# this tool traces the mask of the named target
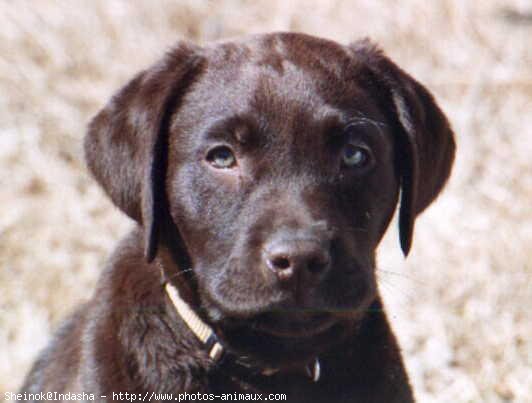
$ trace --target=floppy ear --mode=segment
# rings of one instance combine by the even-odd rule
[[[391,113],[398,127],[399,133],[397,151],[397,164],[401,178],[401,203],[399,217],[399,227],[401,248],[406,257],[411,247],[415,219],[437,196],[448,179],[454,159],[455,145],[453,132],[445,116],[428,90],[400,68],[387,57],[377,47],[367,40],[362,40],[350,45],[357,57],[367,68],[368,78],[378,87],[385,98],[384,103]]]
[[[141,225],[145,235],[145,255],[149,262],[155,257],[159,233],[159,217],[164,210],[165,196],[164,184],[166,171],[168,128],[172,114],[178,107],[183,95],[197,76],[202,64],[196,47],[180,42],[174,49],[167,53],[163,59],[148,69],[140,73],[112,97],[108,103],[90,122],[84,143],[85,156],[89,169],[115,205]]]

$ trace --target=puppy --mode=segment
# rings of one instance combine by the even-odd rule
[[[298,33],[273,33],[200,47],[182,41],[158,62],[135,77],[111,99],[90,123],[84,146],[89,169],[113,202],[139,225],[115,249],[91,299],[70,317],[32,368],[21,391],[27,394],[40,392],[89,393],[97,401],[112,401],[126,391],[138,400],[162,401],[201,395],[203,399],[222,400],[227,393],[255,393],[271,400],[276,392],[291,402],[413,402],[413,395],[395,338],[382,308],[375,277],[375,251],[399,203],[399,242],[405,255],[410,251],[415,218],[436,198],[450,174],[455,148],[451,127],[429,92],[365,39],[346,46]]]

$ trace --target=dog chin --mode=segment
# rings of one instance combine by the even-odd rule
[[[296,313],[290,312],[278,312],[268,312],[258,316],[253,320],[251,325],[253,330],[267,334],[278,338],[295,339],[300,339],[311,338],[319,335],[327,331],[337,323],[337,318],[333,315],[329,313],[311,312]]]
[[[348,304],[325,310],[318,308],[303,308],[283,300],[267,303],[259,306],[241,305],[238,313],[232,308],[234,304],[222,304],[211,297],[203,299],[203,307],[222,343],[232,352],[242,356],[250,357],[260,365],[275,367],[307,362],[342,342],[353,333],[356,326],[367,311],[372,299],[372,292],[361,293]]]
[[[249,357],[260,365],[275,367],[289,366],[299,362],[304,363],[318,356],[344,340],[354,330],[354,320],[328,313],[306,313],[299,315],[289,312],[268,312],[256,316],[246,321],[225,321],[225,326],[220,327],[220,334],[225,345],[236,354]]]

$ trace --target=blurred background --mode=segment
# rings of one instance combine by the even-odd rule
[[[299,0],[51,1],[0,1],[0,401],[6,391],[15,391],[38,352],[49,340],[62,318],[77,304],[89,297],[105,260],[119,238],[133,225],[104,196],[87,174],[80,145],[87,121],[119,86],[156,59],[180,37],[200,43],[248,33],[278,30],[302,31],[347,43],[363,36],[372,37],[396,62],[431,89],[451,120],[457,135],[458,153],[453,175],[443,195],[418,219],[413,250],[406,262],[400,252],[395,224],[391,226],[380,250],[379,281],[419,402],[532,402],[532,113],[532,5],[531,1],[379,0]]]

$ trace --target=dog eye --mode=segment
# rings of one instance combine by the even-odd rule
[[[206,158],[209,163],[214,167],[220,169],[226,169],[231,168],[236,165],[236,158],[230,148],[225,146],[219,146],[214,148],[209,151]]]
[[[351,167],[360,168],[364,167],[369,164],[371,157],[369,150],[363,147],[351,144],[347,144],[344,148],[342,158],[345,165]]]

